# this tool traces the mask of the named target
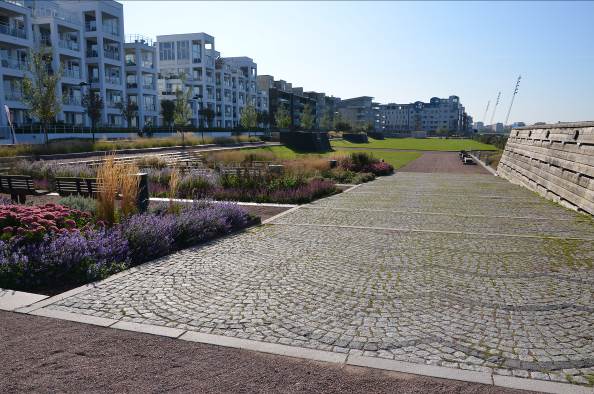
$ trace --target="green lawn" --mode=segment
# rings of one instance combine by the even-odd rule
[[[349,148],[353,147],[370,148],[402,149],[417,150],[423,151],[427,150],[440,151],[479,150],[497,150],[494,146],[485,144],[469,139],[447,139],[427,138],[423,139],[409,138],[387,138],[384,140],[375,140],[369,137],[369,143],[354,143],[342,140],[332,141],[331,143],[334,148],[344,147]]]
[[[334,152],[329,152],[321,154],[311,153],[302,153],[296,152],[285,146],[273,146],[271,147],[265,147],[249,149],[250,150],[268,151],[274,153],[277,158],[281,160],[287,160],[309,156],[316,157],[328,157],[340,155],[347,155],[353,152],[352,150],[342,150],[336,147]],[[419,152],[392,152],[368,150],[357,150],[357,152],[366,152],[371,154],[377,158],[382,159],[392,165],[397,169],[416,159],[423,154]]]

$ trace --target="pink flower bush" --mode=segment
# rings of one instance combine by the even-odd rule
[[[0,239],[7,240],[15,236],[23,236],[29,239],[37,239],[42,237],[47,233],[57,233],[87,226],[92,224],[91,215],[86,212],[75,210],[56,204],[48,204],[41,206],[11,205],[0,205],[0,228],[2,228]]]

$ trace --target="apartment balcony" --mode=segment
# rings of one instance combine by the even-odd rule
[[[37,4],[32,10],[33,17],[50,17],[62,20],[80,26],[82,22],[78,14],[68,12],[62,9],[46,8]]]
[[[1,64],[3,68],[6,68],[14,70],[26,71],[30,68],[29,67],[28,61],[22,59],[17,57],[8,56],[1,58]]]
[[[117,51],[104,50],[104,57],[110,59],[119,61],[120,59],[120,53]]]
[[[74,51],[78,51],[80,50],[80,46],[78,42],[77,41],[69,40],[65,40],[61,39],[60,41],[59,39],[59,47],[64,49],[68,49]]]
[[[126,60],[126,61],[125,65],[128,66],[135,66],[138,64],[134,61],[130,60]]]
[[[156,111],[156,105],[145,105],[144,107],[144,111],[152,112]]]
[[[7,91],[5,94],[5,100],[8,101],[22,101],[23,99],[23,93],[19,91]]]
[[[138,88],[138,84],[135,82],[127,82],[126,85],[127,88],[130,89],[136,89]]]
[[[86,57],[89,58],[94,58],[98,57],[98,51],[96,50],[91,49],[86,51]]]
[[[143,89],[149,90],[153,90],[155,89],[153,84],[143,84]]]
[[[92,84],[98,84],[100,82],[98,77],[91,77],[90,75],[88,82]]]
[[[141,65],[143,68],[147,68],[151,69],[154,68],[154,62],[148,61],[143,61]]]
[[[0,23],[0,34],[4,34],[23,39],[27,39],[27,34],[25,29],[12,26],[9,25],[4,23]]]
[[[120,101],[108,101],[107,103],[107,107],[110,108],[114,109],[118,109],[120,105]]]
[[[82,102],[81,98],[77,97],[64,96],[62,101],[64,105],[82,106]]]
[[[121,78],[112,76],[105,76],[105,82],[109,84],[118,85],[122,84],[121,83]]]
[[[80,70],[66,69],[65,68],[62,72],[62,77],[66,78],[79,79],[81,78],[81,74]]]
[[[103,32],[109,34],[116,36],[119,36],[119,30],[118,28],[114,26],[108,25],[103,24],[102,29]]]
[[[1,0],[7,3],[13,4],[18,6],[25,7],[25,1],[23,0]]]
[[[85,22],[85,31],[88,32],[93,32],[97,30],[97,25],[96,21],[89,21]]]

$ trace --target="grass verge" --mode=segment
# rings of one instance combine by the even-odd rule
[[[449,139],[427,138],[422,139],[412,138],[387,138],[383,140],[377,140],[370,138],[368,143],[354,143],[343,140],[331,141],[333,148],[351,148],[356,147],[360,148],[383,149],[402,149],[426,151],[424,150],[439,151],[477,150],[497,150],[494,146],[468,139]]]

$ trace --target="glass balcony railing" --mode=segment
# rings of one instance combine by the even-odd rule
[[[120,106],[120,102],[122,101],[116,100],[108,100],[107,105],[107,107],[112,108],[118,108]]]
[[[23,97],[23,93],[19,91],[15,90],[10,90],[5,93],[5,100],[10,101],[22,101]]]
[[[152,84],[143,84],[143,89],[153,90],[154,89],[154,85]]]
[[[80,106],[82,102],[80,97],[68,96],[64,96],[63,99],[63,104],[66,105],[73,105]]]
[[[98,30],[97,29],[97,26],[96,21],[86,21],[85,24],[85,31],[89,32]]]
[[[80,47],[79,43],[76,41],[71,40],[67,40],[61,39],[59,42],[59,46],[62,48],[71,50],[75,51],[79,51]]]
[[[135,82],[127,82],[126,86],[127,86],[128,89],[136,89],[138,86],[139,85]]]
[[[110,84],[119,85],[121,84],[121,80],[119,77],[111,76],[105,76],[105,82]]]
[[[154,105],[152,105],[148,104],[150,105],[145,105],[144,108],[145,111],[156,111],[156,106]]]
[[[18,57],[6,56],[1,58],[1,63],[2,67],[10,69],[17,70],[25,71],[29,69],[28,61]]]
[[[79,79],[81,78],[81,75],[80,70],[72,69],[64,69],[62,72],[62,76],[66,78]]]
[[[15,27],[4,23],[0,23],[0,33],[12,36],[19,38],[26,39],[27,37],[26,30],[23,28]]]
[[[104,50],[104,56],[107,58],[114,60],[120,60],[120,55],[118,51]]]
[[[106,33],[116,36],[120,35],[119,34],[119,29],[115,26],[108,24],[103,24],[102,29],[103,32]]]
[[[98,57],[98,51],[93,49],[86,51],[86,57],[90,58],[97,57]]]

